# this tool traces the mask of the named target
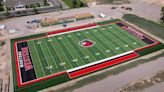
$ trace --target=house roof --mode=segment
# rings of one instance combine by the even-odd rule
[[[43,0],[6,0],[6,2],[3,2],[3,4],[9,7],[14,7],[18,5],[26,5],[39,3],[43,3]]]

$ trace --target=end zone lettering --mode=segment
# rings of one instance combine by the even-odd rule
[[[28,47],[23,47],[25,48],[21,48],[23,59],[25,68],[25,72],[26,71],[33,69],[33,67],[29,54]]]
[[[18,52],[19,62],[20,68],[23,68],[24,66],[23,62],[22,55],[21,51]]]
[[[137,37],[142,40],[143,38],[144,40],[143,34],[140,33],[134,29],[130,27],[123,26],[122,28],[128,31]]]

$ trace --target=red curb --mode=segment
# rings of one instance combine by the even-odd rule
[[[16,41],[16,43],[25,42],[32,40],[38,40],[36,39],[46,38],[48,36],[43,36],[39,37],[31,38],[24,40],[20,40]]]
[[[92,27],[98,25],[94,23],[90,24],[74,27],[65,29],[56,30],[51,32],[47,32],[47,35],[51,35],[59,33],[72,31],[84,28]]]
[[[19,65],[17,53],[17,45],[15,41],[14,44],[14,55],[15,59],[16,71],[17,76],[18,86],[21,86],[21,79],[20,74]]]
[[[136,52],[146,49],[150,48],[159,44],[160,44],[158,41],[157,43],[150,45],[140,48],[136,49],[135,52]]]

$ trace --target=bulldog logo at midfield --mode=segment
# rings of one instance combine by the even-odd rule
[[[95,42],[91,40],[87,39],[80,41],[79,44],[80,46],[85,47],[91,47],[96,44],[95,43]]]

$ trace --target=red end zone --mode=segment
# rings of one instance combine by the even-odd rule
[[[137,57],[139,55],[137,53],[133,53],[122,57],[120,57],[116,59],[102,63],[97,65],[93,66],[83,69],[70,73],[68,73],[70,78],[72,78],[70,79],[74,78],[87,74],[95,71],[100,70],[104,68],[106,68],[113,65],[118,64],[125,61],[132,59]]]

